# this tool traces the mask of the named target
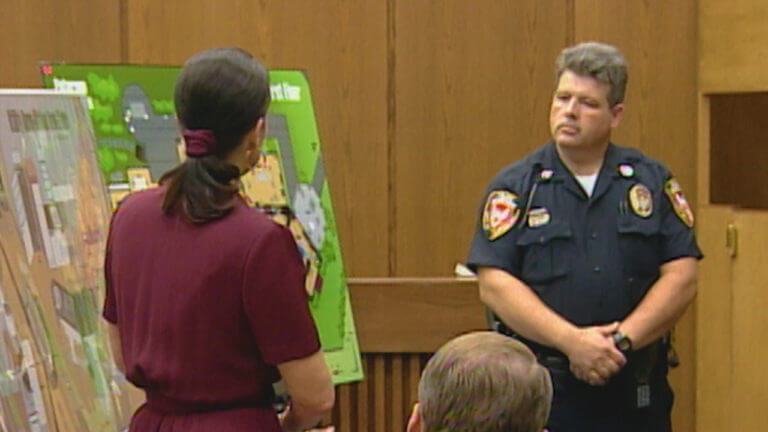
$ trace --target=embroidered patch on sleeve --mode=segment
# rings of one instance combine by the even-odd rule
[[[678,181],[674,178],[670,178],[665,184],[664,189],[666,194],[672,205],[674,211],[681,220],[691,229],[694,225],[694,216],[691,208],[684,195],[681,187]]]
[[[518,222],[521,212],[518,202],[519,196],[511,192],[503,190],[497,190],[490,193],[487,199],[482,218],[483,229],[486,235],[489,240],[494,240],[502,236],[507,232]]]

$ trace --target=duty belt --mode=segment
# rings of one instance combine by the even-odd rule
[[[631,352],[626,360],[631,361],[635,379],[641,382],[647,382],[650,378],[659,363],[663,353],[669,342],[667,336],[639,350]],[[543,345],[525,338],[516,333],[510,329],[502,322],[497,322],[496,328],[499,333],[515,338],[528,346],[542,364],[549,367],[560,367],[568,369],[569,365],[569,361],[567,356],[559,350]]]

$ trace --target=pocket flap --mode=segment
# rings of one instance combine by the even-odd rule
[[[526,227],[518,238],[516,244],[522,246],[534,244],[545,244],[556,238],[562,238],[567,239],[572,237],[572,232],[569,225],[561,222],[557,223],[552,223],[542,227],[532,228]]]
[[[645,236],[651,236],[659,233],[659,222],[657,217],[653,217],[646,219],[634,216],[635,215],[624,215],[623,217],[619,217],[618,222],[618,232],[621,234],[639,234]]]

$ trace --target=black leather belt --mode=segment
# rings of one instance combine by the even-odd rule
[[[498,323],[498,330],[500,333],[518,340],[527,346],[534,354],[540,362],[546,366],[553,365],[553,366],[562,365],[567,369],[569,364],[569,360],[565,354],[558,350],[535,342],[528,339],[524,338],[512,331],[502,323]]]

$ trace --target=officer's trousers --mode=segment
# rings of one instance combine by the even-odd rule
[[[592,386],[576,378],[568,368],[566,359],[552,363],[545,360],[541,361],[549,370],[553,380],[554,392],[553,404],[547,428],[550,432],[671,432],[671,410],[673,402],[673,394],[666,378],[666,367],[649,380],[648,385],[650,396],[649,405],[638,408],[637,384],[631,375],[632,370],[624,370],[614,377],[604,386]]]

